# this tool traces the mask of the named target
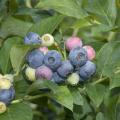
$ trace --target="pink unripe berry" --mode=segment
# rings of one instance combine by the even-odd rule
[[[93,47],[89,45],[84,46],[82,47],[87,51],[87,55],[89,60],[93,60],[95,57],[95,51]]]
[[[36,73],[34,74],[36,74],[36,78],[39,79],[45,79],[50,80],[52,78],[52,74],[53,74],[51,69],[44,65],[41,66],[36,69]]]
[[[78,37],[71,37],[67,39],[65,43],[66,49],[69,51],[78,46],[82,47],[82,40]]]
[[[45,54],[50,50],[46,47],[41,47],[39,48],[38,49]]]

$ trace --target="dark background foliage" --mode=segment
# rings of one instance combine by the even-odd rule
[[[120,120],[120,33],[120,0],[0,0],[0,65],[0,72],[3,74],[13,73],[16,77],[15,78],[14,84],[16,91],[16,98],[8,108],[7,112],[1,115],[0,116],[0,120]],[[45,33],[51,33],[55,37],[56,43],[57,41],[63,50],[62,45],[65,39],[73,34],[76,34],[82,38],[84,44],[88,44],[92,45],[95,49],[97,55],[94,61],[97,65],[97,73],[89,82],[73,87],[65,85],[59,86],[49,81],[37,81],[31,85],[26,81],[23,73],[24,63],[24,59],[27,52],[31,49],[37,46],[25,46],[23,43],[23,37],[30,31],[36,32],[42,35]],[[40,91],[38,89],[48,87],[51,91],[46,92]]]

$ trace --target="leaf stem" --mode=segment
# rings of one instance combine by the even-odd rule
[[[59,47],[57,42],[55,42],[54,45],[61,54],[62,52],[62,51]]]
[[[43,95],[39,94],[41,95],[30,96],[26,96],[23,98],[15,100],[14,100],[10,103],[13,104],[20,103],[20,102],[33,100],[41,97],[48,96],[50,95],[46,94],[41,94]]]
[[[100,78],[100,79],[92,83],[92,85],[95,85],[104,81],[109,77],[103,77],[105,78]]]
[[[116,32],[110,32],[108,37],[108,41],[111,41],[115,38]]]

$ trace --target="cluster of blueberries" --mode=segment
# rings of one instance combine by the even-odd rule
[[[52,45],[56,44],[53,36],[49,34],[44,34],[41,38],[37,33],[31,32],[29,33],[28,33],[24,39],[24,43],[27,44],[40,44],[40,48],[35,49],[29,52],[26,56],[27,66],[25,71],[26,77],[27,75],[28,80],[33,81],[39,79],[45,79],[50,80],[56,83],[62,83],[67,82],[67,83],[72,85],[76,85],[80,82],[85,81],[91,78],[92,74],[93,76],[96,70],[96,65],[90,60],[93,60],[95,57],[95,51],[92,47],[88,45],[84,46],[82,44],[82,40],[78,37],[72,37],[68,38],[65,42],[66,49],[68,52],[68,59],[66,60],[63,58],[61,53],[56,50],[49,50],[48,47]]]
[[[71,85],[76,85],[80,82],[85,81],[91,78],[91,76],[95,74],[96,69],[96,65],[91,61],[95,58],[95,51],[92,47],[88,45],[84,46],[82,44],[82,40],[78,37],[72,37],[68,38],[65,42],[66,49],[68,52],[68,59],[64,60],[61,53],[56,50],[49,50],[48,47],[53,45],[57,46],[54,40],[54,37],[50,34],[44,34],[41,38],[37,33],[31,32],[30,32],[25,36],[24,40],[24,44],[31,45],[29,44],[40,45],[40,48],[35,49],[29,52],[26,56],[27,66],[25,70],[25,74],[28,79],[29,80],[33,82],[34,81],[38,79],[43,79],[50,80],[58,84],[66,82]],[[4,75],[4,76],[0,74],[0,113],[4,113],[6,110],[6,106],[10,104],[10,102],[14,99],[15,95],[15,91],[13,85],[13,75],[9,74]]]
[[[6,110],[6,106],[10,104],[10,102],[14,99],[15,95],[15,91],[13,85],[13,76],[11,74],[7,74],[3,76],[3,75],[0,74],[0,114],[5,112]]]

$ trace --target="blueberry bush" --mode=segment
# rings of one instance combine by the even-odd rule
[[[0,0],[0,74],[0,120],[120,120],[120,33],[120,0]]]

